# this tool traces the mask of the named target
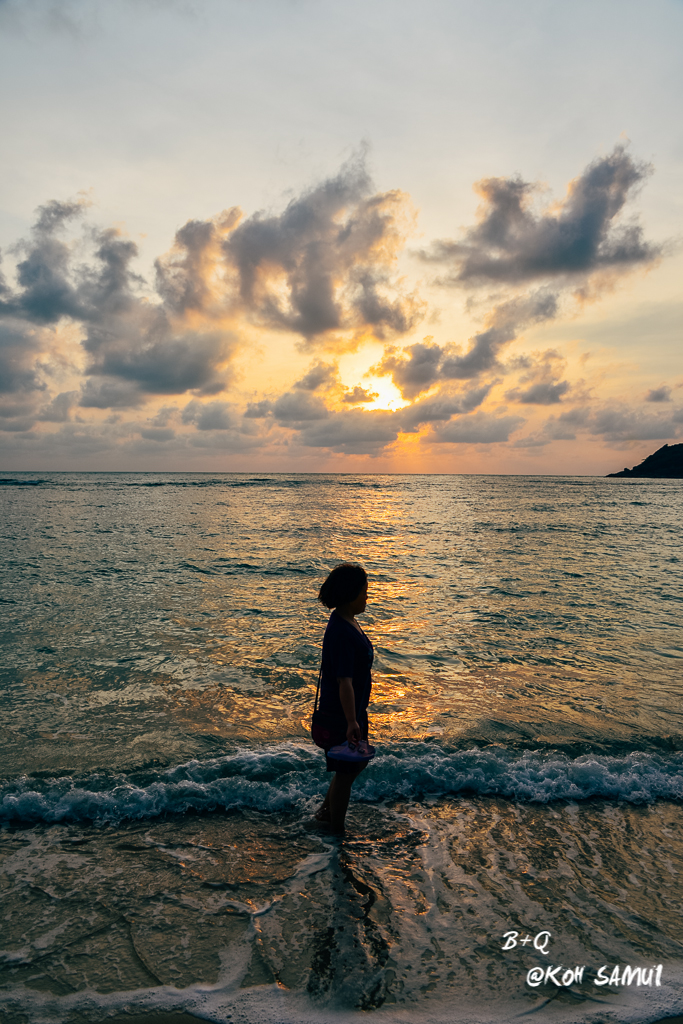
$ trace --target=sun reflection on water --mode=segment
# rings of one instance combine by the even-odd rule
[[[680,492],[648,480],[629,488],[602,481],[475,477],[307,476],[273,475],[199,478],[197,486],[128,487],[125,476],[107,479],[107,503],[92,480],[80,478],[63,503],[32,494],[31,517],[16,505],[16,561],[8,568],[6,594],[25,615],[6,643],[5,673],[18,672],[24,689],[12,691],[16,720],[39,721],[46,765],[63,756],[46,736],[89,735],[101,746],[131,743],[131,758],[145,746],[155,758],[161,728],[179,748],[218,740],[303,738],[315,690],[326,611],[315,601],[319,585],[334,563],[361,561],[370,576],[369,605],[361,621],[376,649],[371,727],[378,738],[439,735],[446,742],[533,742],[539,737],[571,740],[669,734],[682,731],[671,660],[680,656],[681,603],[669,598],[683,593],[677,558],[683,519]],[[51,541],[26,532],[26,522],[50,521]],[[30,566],[44,552],[40,577]],[[643,491],[641,504],[634,505],[635,486]]]

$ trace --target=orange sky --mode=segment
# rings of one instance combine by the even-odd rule
[[[137,31],[105,6],[73,2],[59,23],[11,5],[1,11],[4,76],[17,101],[5,127],[9,155],[6,197],[0,216],[5,284],[0,296],[0,467],[6,469],[532,473],[601,474],[630,465],[683,433],[681,354],[680,145],[672,120],[681,73],[672,39],[682,11],[671,3],[656,4],[646,22],[635,3],[590,7],[593,33],[587,40],[574,14],[527,1],[512,21],[509,7],[492,2],[498,21],[463,5],[399,3],[371,62],[356,31],[386,5],[291,9],[289,19],[268,0],[266,21],[242,5],[201,3],[195,13],[139,7]],[[569,75],[579,55],[586,74],[578,81]],[[122,60],[128,70],[125,82],[114,88]],[[317,89],[302,90],[303,69]],[[621,89],[595,87],[608,79]]]

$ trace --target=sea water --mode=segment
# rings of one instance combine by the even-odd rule
[[[0,1015],[10,1023],[124,1021],[155,1012],[186,1012],[205,1020],[259,1022],[376,1019],[380,1021],[509,1021],[530,1012],[538,1021],[646,1022],[683,1012],[683,709],[681,686],[683,491],[679,481],[541,477],[5,473],[0,479],[3,742],[0,757]],[[355,784],[345,840],[336,840],[310,822],[330,779],[308,733],[326,615],[315,594],[331,566],[359,560],[371,578],[363,626],[375,646],[370,722],[377,758]]]

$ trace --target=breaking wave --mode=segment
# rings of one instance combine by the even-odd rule
[[[145,820],[167,815],[248,809],[284,812],[300,811],[319,794],[325,782],[322,755],[308,744],[283,743],[257,749],[247,749],[209,760],[194,760],[166,769],[143,770],[125,774],[94,773],[83,777],[64,776],[44,779],[23,776],[0,786],[0,821],[17,823]],[[381,747],[378,757],[354,788],[354,799],[372,804],[395,799],[425,799],[459,794],[497,796],[525,803],[603,799],[646,805],[657,800],[683,801],[683,753],[655,754],[638,751],[621,756],[585,754],[574,759],[557,751],[513,751],[499,747],[450,752],[432,743]]]

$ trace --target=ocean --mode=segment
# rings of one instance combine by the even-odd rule
[[[7,1024],[72,1024],[207,1021],[252,1024],[322,1022],[506,1022],[529,1016],[538,1022],[644,1024],[683,1013],[683,553],[683,490],[676,480],[414,475],[27,473],[0,474],[2,752],[0,756],[0,1019]],[[308,732],[327,613],[315,599],[326,573],[340,561],[359,561],[370,575],[368,607],[360,622],[376,648],[369,725],[378,756],[354,785],[345,839],[332,837],[311,822],[330,778]]]

